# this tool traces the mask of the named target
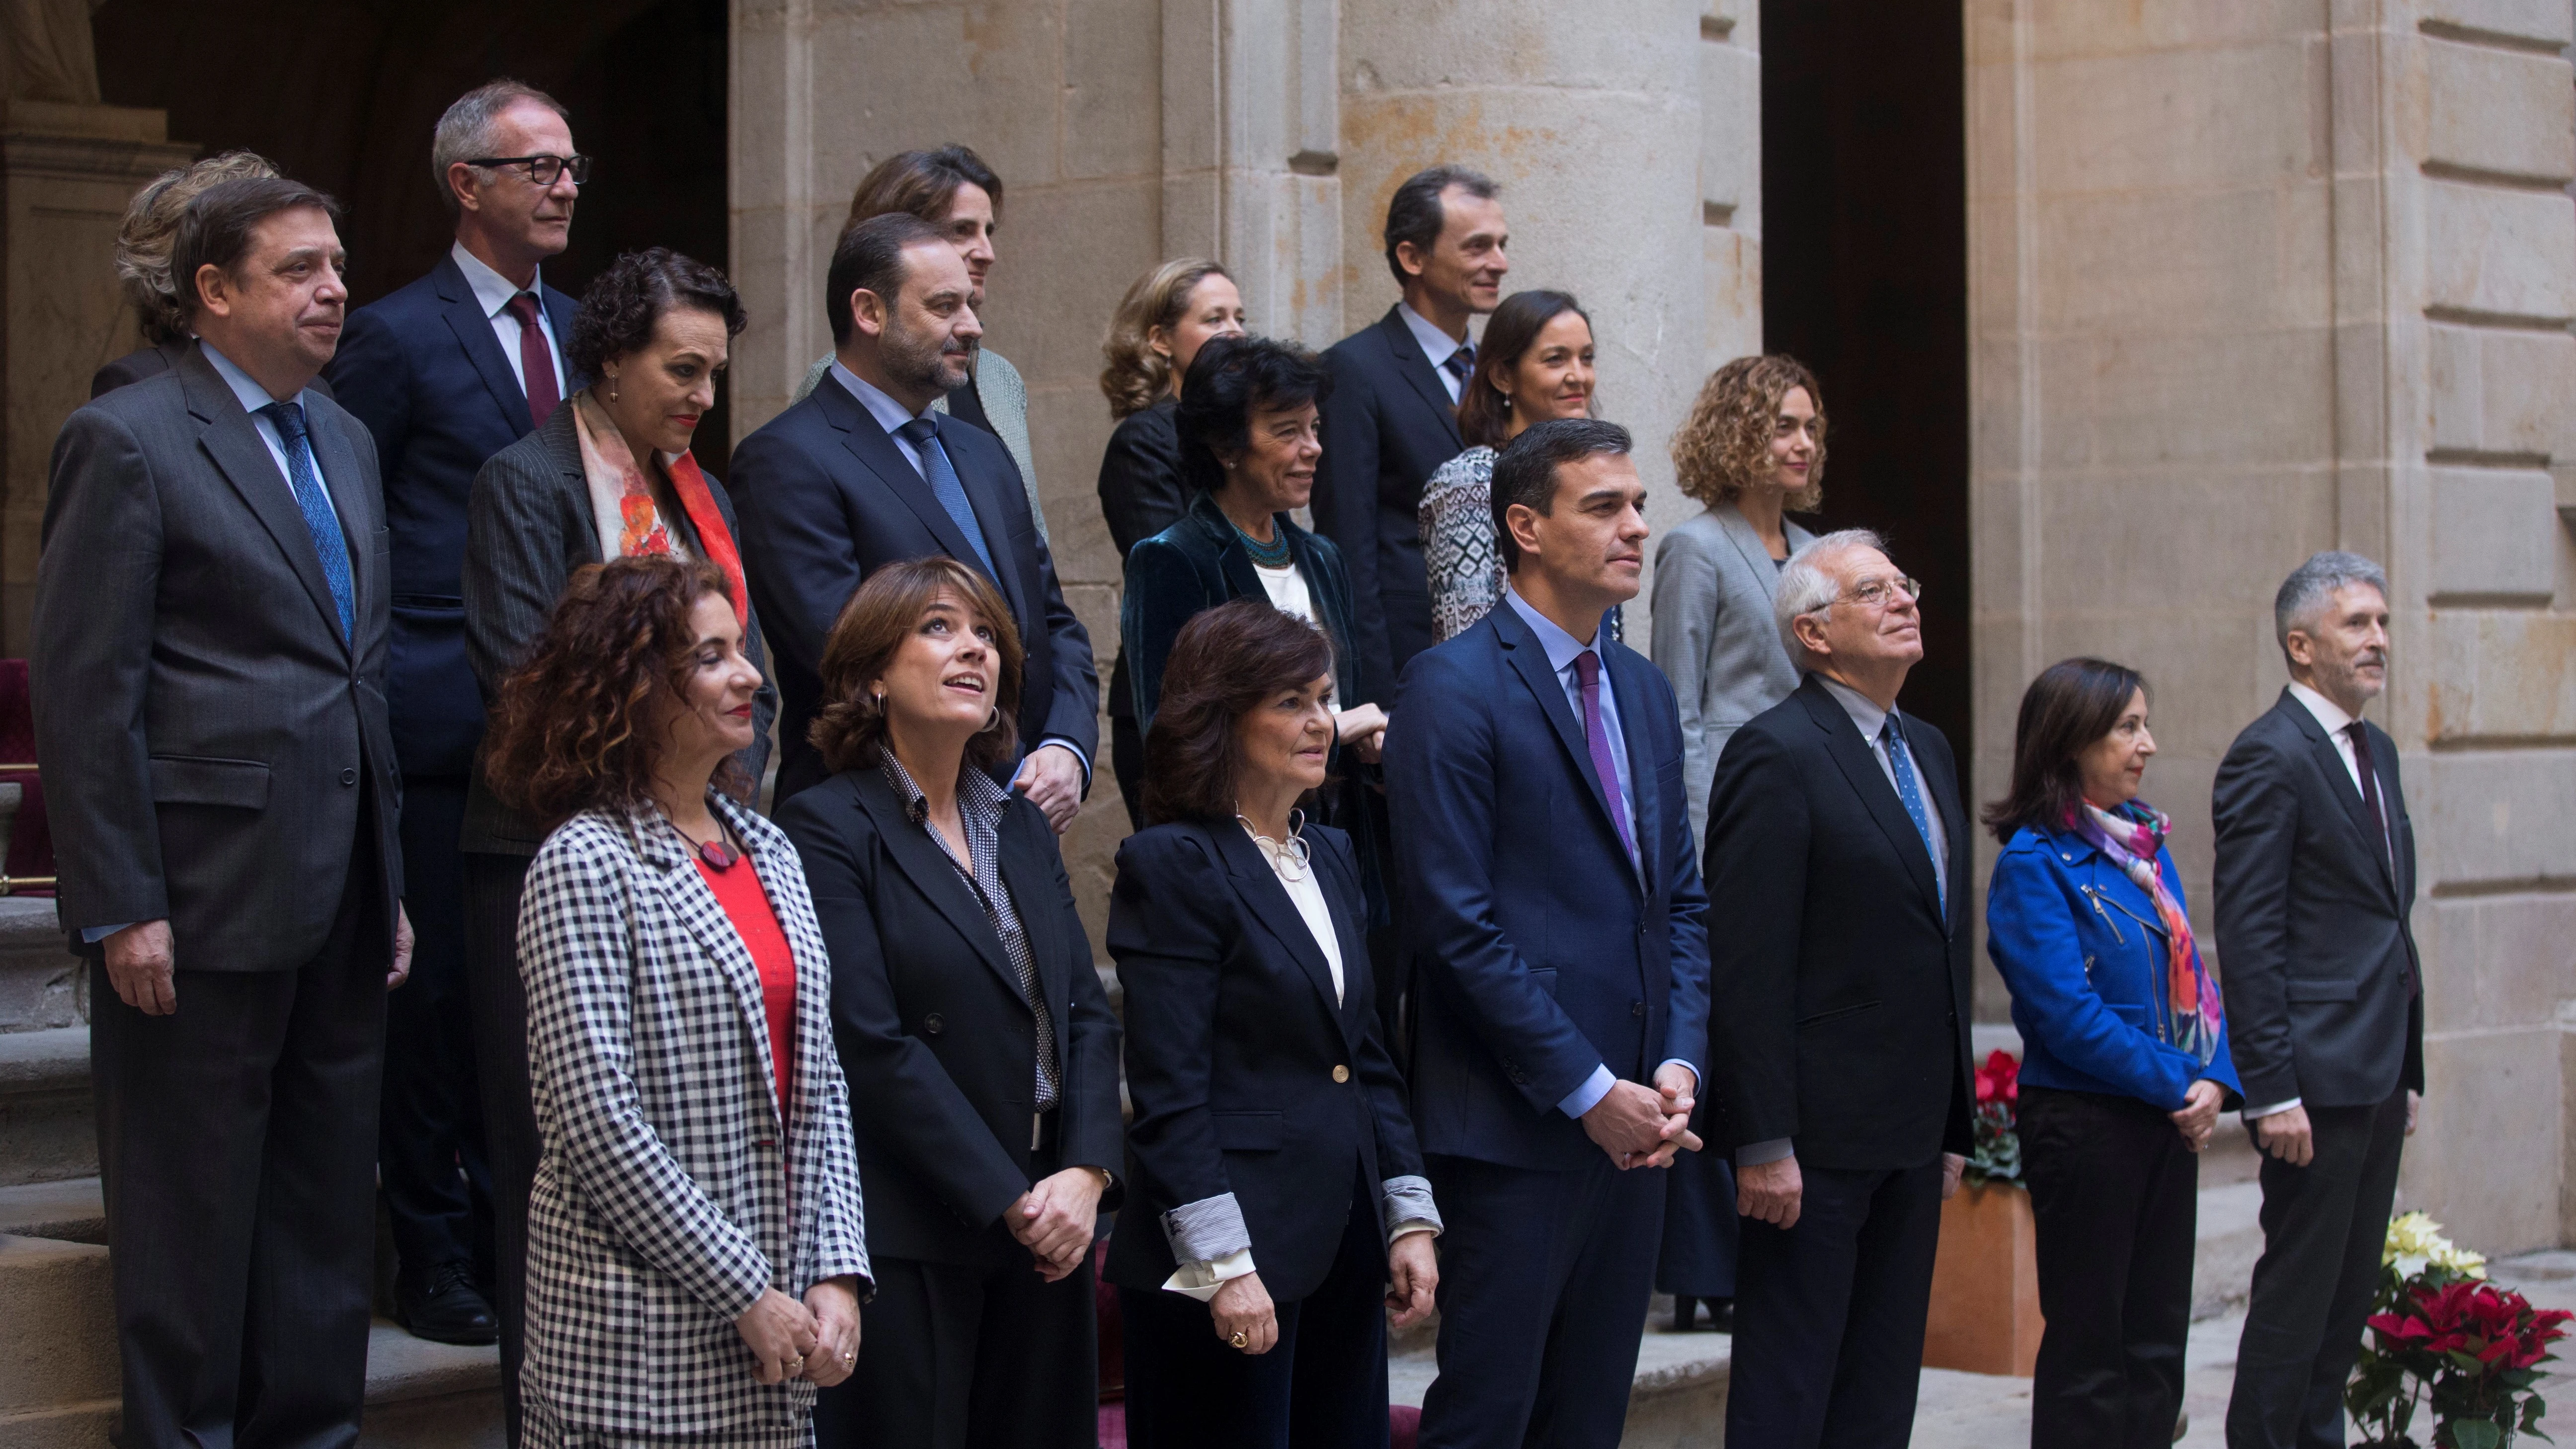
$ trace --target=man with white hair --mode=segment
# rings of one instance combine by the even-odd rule
[[[2384,571],[2355,553],[2320,552],[2295,569],[2275,596],[2275,627],[2291,679],[2274,707],[2242,730],[2214,782],[2216,917],[2225,1005],[2250,1128],[2262,1153],[2264,1253],[2256,1265],[2225,1430],[2230,1449],[2319,1449],[2344,1443],[2342,1393],[2381,1271],[2381,1251],[2407,1135],[2423,1085],[2421,971],[2408,917],[2416,889],[2414,846],[2392,738],[2359,716],[2386,684],[2389,615]]]
[[[1710,1081],[1736,1165],[1742,1229],[1727,1443],[1778,1446],[1904,1445],[1911,1431],[1942,1200],[1955,1192],[1970,1146],[1970,837],[1949,744],[1935,727],[1898,711],[1898,692],[1922,652],[1918,583],[1897,571],[1876,534],[1852,529],[1819,537],[1788,560],[1779,577],[1774,616],[1802,683],[1787,699],[1745,724],[1730,740],[1712,782],[1706,862],[1711,929]]]

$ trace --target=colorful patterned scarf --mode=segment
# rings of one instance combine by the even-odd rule
[[[2142,802],[2133,800],[2108,813],[2085,802],[2079,803],[2068,823],[2078,836],[2102,852],[2152,899],[2168,936],[2168,992],[2174,1044],[2207,1065],[2217,1054],[2224,1012],[2219,991],[2197,953],[2189,918],[2163,878],[2158,855],[2170,831],[2170,818]]]
[[[665,519],[656,493],[606,410],[585,390],[574,399],[577,436],[604,559],[652,555],[688,558],[691,550]],[[747,591],[739,553],[709,485],[690,452],[662,455],[672,491],[686,516],[706,560],[723,573],[738,622],[747,622]]]

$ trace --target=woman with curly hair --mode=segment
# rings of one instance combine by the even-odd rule
[[[1706,508],[1665,535],[1658,549],[1653,580],[1653,660],[1675,687],[1683,740],[1684,781],[1695,840],[1706,838],[1709,798],[1716,762],[1735,729],[1793,693],[1800,679],[1780,639],[1771,608],[1781,567],[1814,536],[1785,517],[1784,510],[1812,511],[1820,505],[1825,419],[1817,380],[1803,364],[1783,354],[1735,358],[1712,374],[1670,447],[1680,488]],[[1708,1303],[1713,1327],[1730,1328],[1736,1246],[1735,1187],[1726,1155],[1708,1152],[1675,1167],[1670,1184],[1657,1289],[1674,1295],[1676,1327],[1693,1328],[1701,1300]]]
[[[1164,262],[1135,281],[1120,303],[1102,347],[1105,363],[1099,382],[1117,422],[1100,466],[1097,491],[1114,546],[1122,562],[1137,543],[1177,523],[1188,510],[1191,490],[1184,476],[1177,418],[1182,382],[1202,346],[1219,336],[1244,336],[1246,315],[1237,287],[1221,265],[1205,258],[1187,257]],[[1122,644],[1109,686],[1113,767],[1133,828],[1142,828],[1142,734],[1135,715],[1128,661]]]
[[[485,462],[471,487],[462,577],[467,655],[487,707],[532,648],[577,569],[625,557],[663,556],[709,564],[721,574],[755,672],[766,664],[735,541],[736,516],[723,484],[701,470],[689,450],[746,313],[722,272],[663,248],[620,256],[589,288],[566,349],[569,376],[590,380],[537,429]],[[496,1224],[496,1284],[505,1377],[518,1359],[527,1193],[536,1161],[535,1123],[530,1115],[526,1020],[515,953],[521,883],[548,822],[504,804],[478,770],[470,781],[461,836],[468,985]],[[766,761],[775,688],[756,679],[752,736],[741,746],[742,788],[755,789]]]
[[[522,1442],[530,1446],[670,1443],[796,1449],[811,1444],[814,1394],[852,1372],[870,1274],[847,1096],[831,1038],[831,967],[796,851],[784,834],[740,802],[760,672],[746,656],[733,579],[709,562],[632,556],[580,568],[526,662],[502,682],[486,744],[485,780],[504,805],[551,828],[529,868],[519,928],[532,1098],[541,1146],[528,1212]]]
[[[220,182],[237,179],[264,179],[279,175],[275,164],[247,150],[234,150],[161,173],[131,198],[116,239],[113,260],[125,298],[134,309],[146,346],[102,365],[92,376],[91,397],[172,369],[184,355],[194,337],[171,275],[171,256],[181,216],[196,196]],[[310,385],[330,396],[327,384],[318,378]]]

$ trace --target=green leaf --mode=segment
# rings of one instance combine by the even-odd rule
[[[2491,1420],[2468,1418],[2449,1421],[2444,1427],[2448,1430],[2453,1449],[2498,1449],[2503,1441],[2503,1430]]]

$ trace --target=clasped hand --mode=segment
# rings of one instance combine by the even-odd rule
[[[1671,1063],[1657,1070],[1655,1088],[1621,1079],[1581,1117],[1585,1132],[1623,1170],[1639,1167],[1669,1167],[1681,1150],[1698,1151],[1703,1143],[1686,1125],[1695,1104],[1696,1077],[1688,1068]]]
[[[2218,1083],[2207,1079],[2193,1081],[2187,1092],[2186,1106],[2168,1114],[2192,1152],[2197,1153],[2205,1149],[2212,1135],[2223,1098],[2223,1090]]]
[[[1003,1218],[1016,1240],[1031,1250],[1040,1276],[1049,1283],[1059,1281],[1077,1269],[1093,1240],[1099,1202],[1104,1185],[1099,1175],[1087,1167],[1064,1169],[1038,1182],[1011,1204]]]
[[[734,1321],[738,1332],[755,1357],[753,1375],[759,1384],[775,1385],[800,1377],[826,1388],[845,1380],[852,1373],[861,1336],[855,1284],[850,1278],[836,1278],[813,1284],[802,1303],[771,1287]]]

